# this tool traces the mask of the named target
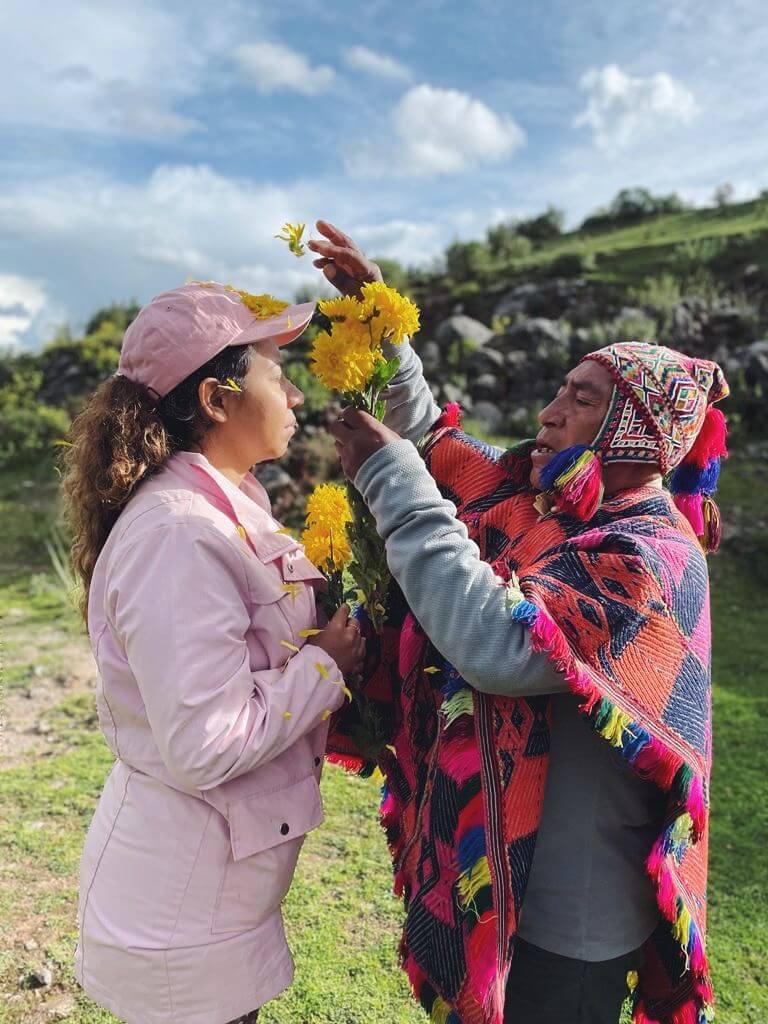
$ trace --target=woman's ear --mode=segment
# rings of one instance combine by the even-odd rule
[[[198,386],[198,398],[200,406],[205,416],[215,423],[225,423],[228,418],[224,401],[224,392],[220,387],[220,382],[215,378],[204,378]]]

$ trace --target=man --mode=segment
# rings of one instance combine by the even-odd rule
[[[702,547],[715,546],[718,520],[712,497],[725,438],[723,417],[712,406],[728,393],[719,366],[657,346],[629,343],[594,352],[570,371],[553,401],[541,412],[538,438],[506,453],[461,433],[454,411],[440,416],[411,347],[400,348],[401,366],[389,390],[385,423],[348,409],[332,429],[345,473],[361,492],[386,543],[388,563],[411,611],[398,630],[399,677],[392,743],[380,760],[389,784],[381,811],[407,909],[402,954],[414,991],[434,1020],[445,1022],[617,1024],[631,978],[635,1021],[696,1024],[711,1015],[712,993],[704,951],[707,793],[710,766],[708,582]],[[318,223],[328,241],[310,243],[327,278],[349,293],[378,270],[337,228]],[[677,466],[675,503],[663,486],[663,475]],[[413,444],[427,434],[423,458]]]

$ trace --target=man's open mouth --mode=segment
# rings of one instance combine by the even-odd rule
[[[555,450],[550,446],[542,442],[537,441],[535,447],[532,452],[533,455],[539,455],[556,454]]]

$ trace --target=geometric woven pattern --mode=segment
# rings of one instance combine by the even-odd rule
[[[645,488],[604,500],[589,526],[568,515],[538,516],[521,459],[476,442],[456,428],[439,426],[424,452],[427,465],[439,487],[453,496],[459,518],[501,581],[518,580],[522,595],[511,613],[530,630],[532,648],[546,652],[569,682],[587,722],[633,770],[654,781],[667,796],[664,828],[649,853],[648,863],[664,920],[648,943],[647,956],[635,994],[635,1020],[641,1022],[700,1024],[713,999],[705,954],[707,807],[710,760],[708,578],[701,546],[666,492]],[[447,1024],[502,1024],[504,993],[539,824],[549,757],[550,698],[514,699],[483,694],[471,688],[429,642],[393,584],[383,637],[370,639],[360,700],[333,716],[328,755],[350,767],[372,766],[361,720],[368,706],[389,723],[373,754],[386,779],[381,815],[394,865],[395,891],[403,896],[407,911],[400,954],[415,994],[432,1019]],[[636,382],[652,405],[655,375],[671,369],[666,363]],[[681,385],[674,406],[684,412],[690,396]]]
[[[584,360],[596,361],[608,369],[614,379],[615,387],[609,410],[593,447],[602,451],[603,462],[658,462],[665,473],[679,464],[691,448],[700,429],[709,405],[728,396],[728,386],[720,368],[715,362],[692,358],[666,347],[644,342],[628,342],[612,345],[585,356]]]

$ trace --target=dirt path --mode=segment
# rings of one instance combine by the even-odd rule
[[[49,657],[29,664],[16,653],[18,646],[13,643],[15,630],[13,626],[4,631],[4,640],[12,652],[4,661],[4,668],[8,671],[21,665],[25,676],[23,681],[5,689],[0,712],[2,723],[2,737],[0,741],[0,766],[4,768],[33,763],[37,758],[51,754],[51,729],[46,722],[46,714],[67,698],[78,693],[95,688],[96,668],[86,638],[73,638],[71,634],[50,626],[38,631],[35,637],[35,650],[48,652]],[[55,665],[47,664],[52,653],[55,658]]]

